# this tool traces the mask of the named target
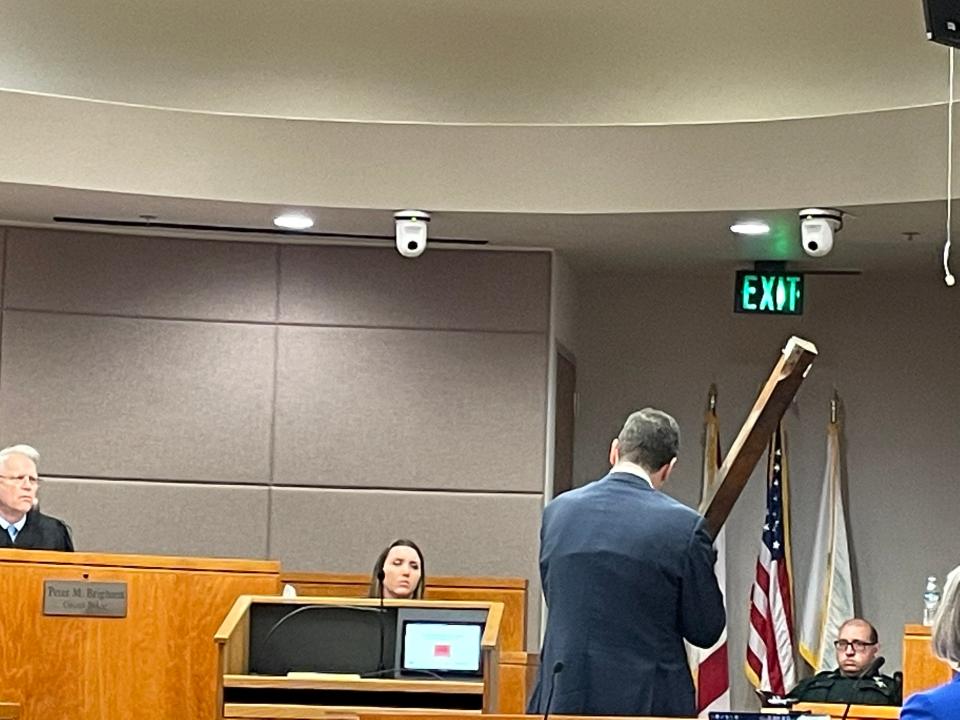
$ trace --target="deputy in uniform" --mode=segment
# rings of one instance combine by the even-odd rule
[[[902,690],[900,680],[878,673],[884,659],[878,656],[879,648],[877,630],[867,621],[857,618],[845,621],[839,631],[835,643],[838,665],[838,669],[821,672],[800,682],[789,694],[790,698],[802,702],[821,702],[851,704],[900,706]]]

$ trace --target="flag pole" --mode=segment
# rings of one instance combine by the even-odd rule
[[[830,402],[830,420],[831,424],[837,424],[838,420],[839,401],[839,396],[837,391],[834,387],[833,395]]]

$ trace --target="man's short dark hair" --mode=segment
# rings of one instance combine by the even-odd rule
[[[651,408],[646,408],[630,414],[618,436],[620,459],[638,464],[650,472],[655,472],[675,458],[679,450],[679,427],[675,419],[667,413]]]

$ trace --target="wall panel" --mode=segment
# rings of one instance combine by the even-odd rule
[[[549,307],[549,256],[545,253],[530,253],[429,250],[416,260],[402,258],[397,252],[380,248],[285,246],[281,254],[282,282],[279,319],[284,322],[353,326],[522,331],[546,333]]]
[[[274,327],[64,315],[6,311],[4,315],[0,399],[0,438],[4,442],[32,442],[44,453],[44,472],[69,476],[262,483],[269,473]]]
[[[270,321],[275,320],[277,247],[269,244],[204,241],[102,234],[75,233],[16,228],[8,230],[8,254],[10,270],[5,297],[6,308],[216,320]]]
[[[542,488],[544,441],[545,338],[541,335],[518,334],[281,327],[279,339],[275,469],[274,480],[277,484],[539,492]]]
[[[178,483],[49,478],[44,480],[40,492],[43,511],[69,520],[76,547],[87,551],[190,556],[265,558],[267,554],[268,489],[264,487]]]

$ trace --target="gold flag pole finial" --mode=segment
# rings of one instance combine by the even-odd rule
[[[715,384],[711,384],[709,389],[708,398],[708,411],[713,412],[716,410],[717,398],[717,389]]]
[[[830,403],[830,421],[832,424],[836,424],[838,420],[839,398],[838,392],[835,388]]]

